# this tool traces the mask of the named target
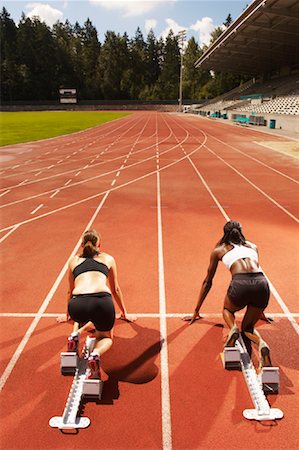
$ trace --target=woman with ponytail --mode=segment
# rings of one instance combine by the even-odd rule
[[[68,317],[74,320],[74,325],[73,332],[68,339],[68,351],[77,351],[79,341],[80,333],[92,323],[95,328],[96,343],[88,362],[90,370],[89,378],[96,378],[100,377],[100,358],[102,354],[109,350],[113,342],[113,328],[115,320],[115,311],[112,296],[112,294],[121,311],[120,318],[129,321],[124,303],[122,293],[118,281],[116,264],[114,258],[110,255],[100,251],[100,235],[92,229],[87,231],[83,234],[81,247],[82,249],[81,254],[72,257],[69,262],[69,280]]]
[[[258,320],[265,317],[263,311],[267,306],[269,301],[270,291],[268,283],[259,266],[257,247],[252,243],[246,240],[242,232],[242,228],[240,223],[235,221],[230,221],[225,224],[223,237],[220,240],[211,254],[207,275],[203,282],[199,297],[193,316],[184,318],[184,320],[190,321],[190,324],[200,318],[199,311],[206,297],[212,286],[212,281],[216,272],[219,261],[222,261],[231,272],[232,278],[224,302],[223,317],[230,330],[228,336],[225,347],[233,347],[238,339],[240,331],[235,321],[235,312],[247,307],[242,323],[241,328],[242,333],[253,342],[259,346],[261,361],[261,366],[271,366],[270,353],[269,347],[259,334],[254,327]]]

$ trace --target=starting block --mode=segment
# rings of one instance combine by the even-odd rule
[[[62,416],[55,416],[50,419],[49,424],[51,427],[60,429],[63,432],[69,432],[73,430],[77,431],[80,428],[87,428],[90,424],[90,419],[86,417],[79,417],[78,414],[81,402],[85,398],[95,398],[99,400],[101,399],[103,388],[103,381],[99,379],[88,379],[88,358],[94,347],[95,342],[95,338],[87,337],[82,353],[80,358],[76,352],[62,352],[60,358],[60,368],[62,374],[74,374],[74,377],[65,408]]]
[[[235,347],[225,347],[224,349],[223,356],[224,368],[228,370],[241,370],[241,357],[239,348]]]
[[[61,374],[63,375],[72,374],[74,375],[76,371],[78,363],[78,354],[75,352],[62,352],[60,355],[60,366]]]
[[[279,368],[277,367],[263,367],[263,368],[260,375],[262,387],[264,393],[271,394],[277,394],[279,390]]]
[[[279,383],[279,371],[278,367],[264,367],[259,375],[257,374],[254,366],[250,358],[241,335],[236,342],[236,345],[240,352],[240,359],[241,369],[251,397],[254,407],[253,409],[246,409],[243,411],[243,415],[246,419],[251,420],[263,421],[268,420],[275,420],[283,418],[284,414],[279,408],[271,408],[265,395],[266,392],[278,393]],[[270,391],[266,391],[266,389],[270,389]]]

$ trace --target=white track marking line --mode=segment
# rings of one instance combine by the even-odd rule
[[[271,150],[292,158],[299,159],[299,157],[295,155],[291,155],[286,152],[282,150],[276,149],[270,146],[265,144],[258,141],[252,141],[256,144],[262,146]],[[295,140],[297,141],[296,138]],[[291,139],[293,139],[292,137]],[[277,142],[279,142],[278,140]]]
[[[60,192],[60,190],[58,189],[49,197],[52,198]]]
[[[41,171],[38,172],[34,175],[35,177],[41,174],[43,172]]]
[[[260,267],[263,272],[269,283],[270,289],[273,295],[280,306],[287,316],[296,333],[299,334],[299,326],[294,319],[292,314],[274,286],[269,279],[266,274],[263,270],[261,266]],[[202,176],[194,164],[189,155],[188,154],[187,158],[200,178],[206,188],[214,200],[225,219],[229,221],[230,219],[221,205],[214,195]],[[205,145],[204,143],[204,147],[209,148]],[[202,134],[204,132],[201,130]]]
[[[80,246],[82,241],[81,236],[71,254],[61,270],[53,285],[48,293],[39,309],[37,314],[34,319],[31,323],[25,334],[13,355],[5,369],[0,379],[0,392],[1,392],[24,349],[28,341],[33,333],[41,318],[48,306],[53,296],[61,282],[67,271],[68,267],[68,262],[71,257],[75,255],[78,250]],[[103,198],[100,203],[92,217],[88,223],[85,229],[89,229],[101,209],[107,198],[110,192],[109,190]]]
[[[30,214],[34,215],[32,214],[34,214],[45,205],[43,204],[41,204],[37,206]]]
[[[159,284],[159,310],[161,315],[160,318],[160,331],[161,349],[160,353],[161,367],[161,397],[162,419],[162,440],[163,450],[171,450],[172,446],[172,438],[170,406],[170,396],[169,379],[168,358],[167,335],[167,324],[165,316],[166,310],[165,280],[164,277],[164,266],[163,245],[162,226],[161,201],[160,178],[160,173],[157,169],[157,217],[158,239],[158,262]]]
[[[254,183],[230,164],[212,150],[207,146],[205,145],[208,151],[212,153],[226,165],[232,169],[235,172],[242,178],[246,181],[254,188],[258,191],[276,206],[280,209],[295,221],[299,224],[299,219],[282,206],[279,203],[266,193]]]
[[[208,133],[208,134],[211,138],[216,140],[222,144],[223,144],[231,148],[235,151],[254,161],[272,171],[273,171],[281,176],[282,176],[299,185],[299,181],[298,181],[293,178],[274,168],[254,157],[242,151],[228,143],[219,139]],[[252,141],[256,144],[260,144],[258,142]]]
[[[1,197],[5,195],[10,192],[10,190],[6,190],[6,191],[0,194],[0,198]]]
[[[64,186],[67,186],[70,182],[71,184],[72,179],[69,179],[65,184],[64,182]]]
[[[111,187],[112,186],[115,184],[116,180],[115,178],[111,183]]]
[[[159,318],[163,317],[168,318],[181,318],[192,315],[194,311],[190,312],[180,313],[168,313],[164,314],[158,313],[132,313],[128,315],[135,316],[139,318]],[[13,317],[17,318],[36,317],[39,313],[0,313],[0,317]],[[222,313],[200,313],[200,316],[204,318],[221,318],[223,317]],[[268,312],[265,316],[276,318],[284,318],[288,319],[288,314],[280,313],[274,313]],[[41,318],[55,318],[64,313],[62,312],[58,312],[56,313],[46,313],[40,314]],[[242,317],[245,313],[241,313],[237,312],[235,315],[238,317]],[[299,317],[299,313],[292,313],[293,317]]]
[[[18,186],[22,186],[24,184],[29,180],[27,179],[24,180],[18,184]]]
[[[7,233],[2,237],[0,239],[0,243],[1,243],[10,235],[18,228],[18,225],[17,225],[14,227]]]
[[[101,192],[93,195],[56,209],[40,215],[36,217],[29,219],[23,221],[12,225],[7,226],[1,229],[0,228],[0,232],[2,232],[10,229],[17,225],[19,226],[27,224],[33,221],[41,219],[48,216],[70,208],[86,202],[93,199],[105,194],[109,190],[105,190]],[[153,171],[129,181],[115,187],[110,191],[118,190],[135,183],[152,175],[156,174],[157,170],[153,170]],[[168,164],[158,170],[161,171],[168,169],[186,159],[187,157],[185,154],[183,157]],[[190,156],[199,150],[205,144],[206,140],[206,135],[203,142],[191,152],[187,155]]]
[[[81,172],[82,171],[78,171],[75,175],[75,177],[79,175]]]

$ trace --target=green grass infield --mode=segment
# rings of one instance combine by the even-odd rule
[[[57,111],[53,112],[0,112],[0,146],[34,141],[77,132],[89,128],[126,116],[131,113],[123,112],[72,112]]]

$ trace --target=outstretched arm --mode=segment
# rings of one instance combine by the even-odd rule
[[[68,313],[68,304],[72,296],[72,292],[74,288],[74,279],[72,271],[70,267],[70,262],[69,264],[68,283],[67,302],[66,314],[61,315],[56,318],[56,321],[60,323],[67,322],[70,320],[70,317]],[[79,328],[79,324],[74,323],[74,331]]]
[[[212,286],[212,281],[216,272],[219,260],[219,258],[217,250],[214,250],[211,255],[208,269],[207,274],[202,284],[198,299],[198,301],[194,311],[193,316],[186,317],[182,320],[186,320],[191,322],[189,323],[191,324],[200,317],[199,315],[199,311],[204,301]]]

